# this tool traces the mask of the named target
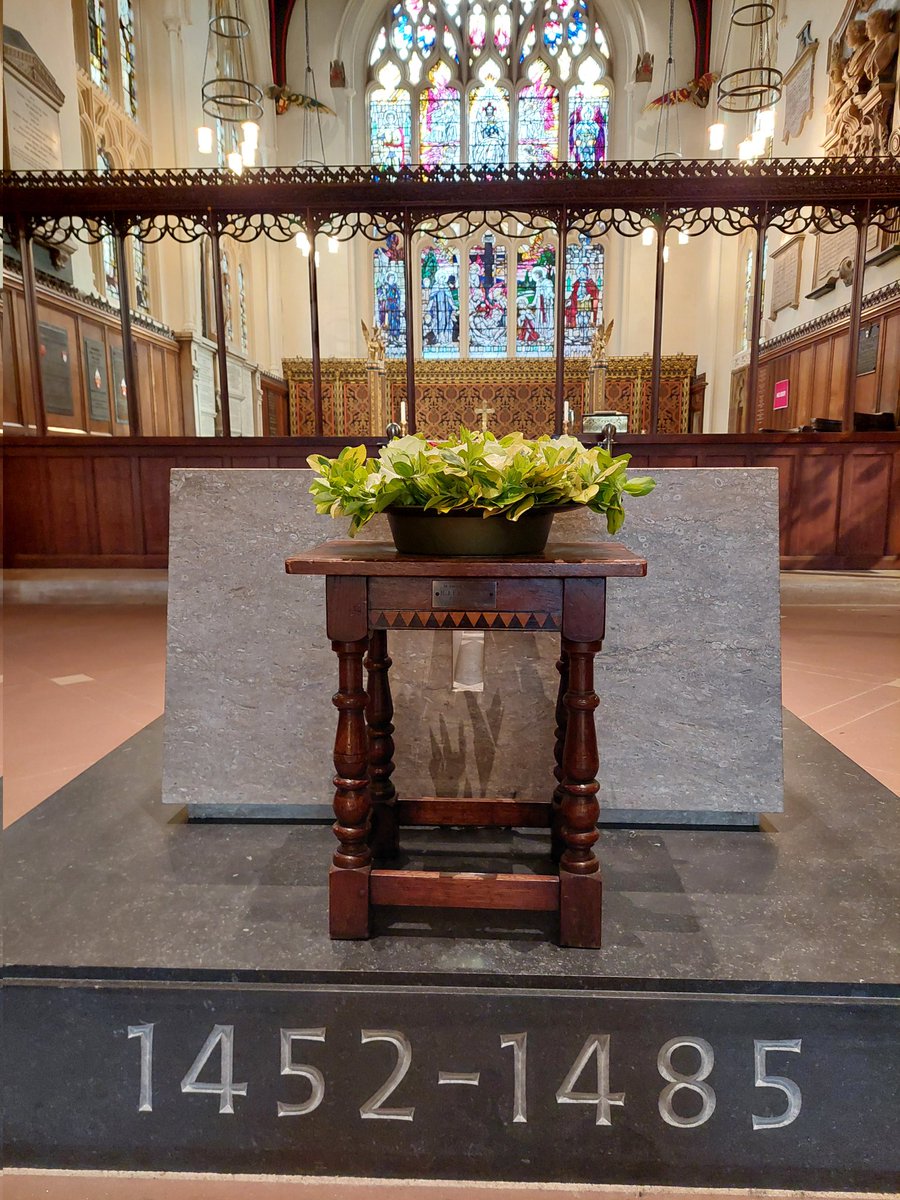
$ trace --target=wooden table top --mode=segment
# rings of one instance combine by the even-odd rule
[[[643,576],[647,573],[647,561],[619,543],[575,543],[549,542],[543,553],[534,556],[457,558],[398,554],[392,543],[340,540],[328,540],[302,554],[286,559],[285,569],[288,574],[372,576],[419,576],[441,578],[487,577],[492,578],[536,578]]]

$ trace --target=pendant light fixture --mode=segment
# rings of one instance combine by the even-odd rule
[[[659,110],[654,156],[654,160],[666,160],[682,158],[679,109],[681,104],[664,102]],[[665,98],[676,93],[674,51],[675,1],[670,0],[669,14],[668,56],[665,68],[662,91]],[[674,117],[674,147],[670,147],[670,134]]]
[[[245,43],[250,34],[250,28],[242,13],[241,0],[210,0],[210,14],[204,77],[201,90],[203,112],[212,122],[197,129],[200,153],[212,153],[215,144],[214,125],[216,121],[233,131],[241,149],[227,153],[228,166],[238,174],[247,166],[255,166],[259,128],[258,123],[263,111],[261,89],[249,79]],[[236,137],[239,126],[242,136]]]
[[[774,53],[773,25],[776,14],[776,5],[768,0],[732,0],[732,10],[723,59],[723,71],[717,86],[715,120],[709,127],[709,147],[711,151],[722,151],[725,145],[725,125],[719,113],[742,113],[748,116],[748,134],[738,147],[738,157],[745,162],[754,161],[763,155],[775,131],[775,107],[783,93],[783,74],[773,65]],[[733,38],[747,44],[745,65],[727,70]]]

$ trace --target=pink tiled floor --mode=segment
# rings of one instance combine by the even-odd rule
[[[164,701],[165,613],[163,605],[82,606],[10,604],[4,610],[4,810],[4,823],[9,824],[161,714]],[[900,795],[900,577],[794,575],[782,578],[783,685],[785,706]],[[88,680],[64,684],[53,681],[82,674]]]

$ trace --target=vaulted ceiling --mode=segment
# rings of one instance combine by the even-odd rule
[[[286,85],[286,53],[287,37],[291,19],[297,5],[297,0],[268,0],[270,19],[270,45],[274,83],[279,86]],[[689,0],[695,32],[695,78],[709,70],[712,4],[714,0]]]

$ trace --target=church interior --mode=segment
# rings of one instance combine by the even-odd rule
[[[900,760],[900,0],[3,0],[2,93],[3,794],[6,1191],[10,1200],[171,1200],[527,1197],[684,1200],[710,1196],[897,1195],[896,1015],[900,989],[897,808]],[[481,447],[479,489],[520,435],[552,472],[576,447],[599,472],[557,504],[547,551],[456,559],[394,550],[390,507],[347,543],[347,501],[314,505],[316,465],[348,452],[401,487],[405,447],[460,468]],[[598,502],[613,459],[625,497],[622,531]]]

